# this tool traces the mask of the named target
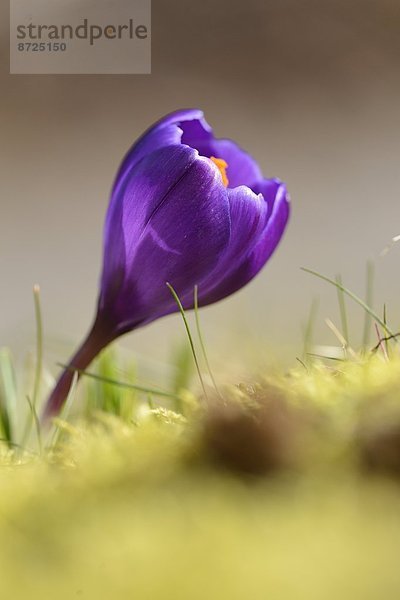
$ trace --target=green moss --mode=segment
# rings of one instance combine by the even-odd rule
[[[198,599],[238,600],[347,598],[357,600],[400,597],[399,553],[400,549],[400,443],[395,433],[400,430],[400,361],[386,362],[376,357],[367,361],[341,363],[335,371],[320,364],[262,378],[254,383],[225,389],[222,399],[211,399],[206,408],[186,393],[185,417],[162,408],[151,410],[136,395],[130,415],[91,410],[84,421],[61,422],[57,446],[39,456],[2,446],[0,460],[0,581],[2,598],[101,598]],[[113,390],[112,405],[118,405],[118,388]],[[110,407],[107,397],[102,397],[102,404]]]

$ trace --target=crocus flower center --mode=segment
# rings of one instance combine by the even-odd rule
[[[222,179],[222,181],[225,187],[228,187],[229,183],[229,181],[226,172],[228,165],[226,161],[220,158],[218,158],[211,156],[210,159],[217,167],[220,172]]]

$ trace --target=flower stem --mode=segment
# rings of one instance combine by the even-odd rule
[[[59,378],[56,385],[47,401],[42,417],[42,423],[46,424],[50,419],[58,414],[63,406],[68,396],[69,391],[71,387],[75,372],[80,372],[86,369],[88,366],[104,347],[110,343],[115,337],[108,328],[103,326],[99,319],[96,319],[91,329],[86,338],[76,353],[71,359]]]

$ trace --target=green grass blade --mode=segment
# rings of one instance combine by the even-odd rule
[[[216,392],[220,397],[220,393],[211,369],[206,350],[201,328],[200,323],[199,315],[198,296],[198,287],[196,284],[194,287],[194,306],[195,318],[197,333],[199,340],[202,352],[208,372]]]
[[[309,356],[320,359],[329,360],[340,362],[344,362],[345,360],[345,359],[337,357],[327,356],[329,355],[323,355],[316,353],[309,353]]]
[[[115,378],[115,355],[113,349],[108,348],[100,353],[97,362],[97,372],[103,379],[102,381],[98,381],[97,391],[98,397],[98,408],[103,411],[111,414],[120,415],[120,397],[118,393],[116,393],[116,387],[111,384],[105,382],[104,380]]]
[[[194,344],[189,325],[187,320],[185,311],[181,302],[176,292],[171,284],[167,282],[166,284],[170,291],[178,307],[184,323],[192,353],[195,364],[198,374],[203,391],[203,393],[207,399],[207,394],[203,379],[201,373],[197,356]]]
[[[374,271],[374,266],[371,260],[367,262],[366,279],[366,299],[365,301],[366,305],[372,308],[373,300],[373,293]],[[362,347],[366,350],[370,342],[370,336],[372,321],[370,313],[366,312],[365,315],[363,335],[362,342]]]
[[[184,344],[180,343],[173,351],[173,357],[172,361],[175,368],[172,383],[172,388],[175,394],[179,395],[180,391],[188,389],[189,387],[193,371],[193,360],[191,350],[185,339]]]
[[[342,279],[339,273],[336,277],[336,282],[338,285],[337,290],[337,294],[340,314],[342,333],[348,345],[350,343],[349,336],[347,313],[345,299],[343,289],[343,284]]]
[[[35,427],[37,438],[39,449],[39,454],[42,454],[43,447],[42,445],[42,441],[41,430],[40,421],[35,406],[28,396],[26,396],[27,401],[32,415],[32,419],[35,425]]]
[[[34,386],[32,401],[33,406],[36,407],[39,394],[42,376],[43,362],[43,325],[40,298],[40,287],[36,284],[33,289],[36,326],[36,364]]]
[[[73,371],[83,376],[105,383],[150,394],[157,396],[165,397],[170,398],[177,399],[176,395],[172,393],[160,390],[126,382],[124,382],[114,379],[108,377],[104,377],[95,373],[89,372],[85,370],[82,370],[60,363],[57,364],[61,367]]]
[[[374,319],[383,327],[385,327],[389,334],[395,338],[396,334],[389,328],[387,324],[385,325],[384,321],[380,318],[378,314],[373,311],[364,301],[348,289],[334,280],[317,272],[307,268],[301,267],[303,271],[313,275],[331,284],[336,287],[338,287],[348,296],[360,306]]]
[[[385,324],[384,333],[384,337],[386,338],[388,337],[387,322],[387,309],[386,304],[384,304],[383,309],[383,320]],[[387,355],[389,356],[389,351],[390,353],[389,346],[389,340],[385,338],[384,342]]]
[[[319,301],[315,298],[312,302],[310,309],[309,314],[304,332],[303,341],[303,349],[302,360],[305,362],[308,356],[312,356],[310,350],[311,350],[314,324],[316,319]]]
[[[28,440],[36,411],[37,400],[38,400],[42,376],[43,364],[43,325],[40,301],[40,288],[38,284],[33,287],[33,293],[35,313],[36,329],[36,362],[34,380],[34,384],[32,398],[29,402],[35,410],[30,412],[27,418],[24,432],[22,438],[22,445],[24,446]]]
[[[87,411],[90,415],[91,410],[98,410],[115,415],[124,420],[130,422],[134,408],[137,404],[137,390],[124,388],[118,388],[114,385],[106,382],[109,380],[120,380],[120,372],[122,377],[125,377],[117,367],[118,362],[115,347],[112,345],[101,352],[94,364],[93,371],[102,378],[94,381],[90,391],[87,395]],[[127,379],[132,383],[136,381],[132,363]]]
[[[2,348],[0,351],[0,419],[4,437],[10,444],[15,442],[14,437],[14,431],[17,421],[17,390],[16,377],[11,354],[8,349]]]

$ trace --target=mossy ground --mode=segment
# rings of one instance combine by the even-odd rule
[[[400,387],[400,360],[377,357],[336,363],[332,369],[320,363],[258,378],[254,383],[223,388],[220,396],[210,394],[208,402],[183,393],[183,415],[157,407],[137,398],[129,415],[126,392],[114,387],[111,407],[120,394],[126,411],[121,415],[91,406],[84,418],[60,422],[57,444],[38,455],[2,444],[0,478],[0,582],[2,598],[88,598],[191,599],[339,599],[359,600],[400,598]]]

